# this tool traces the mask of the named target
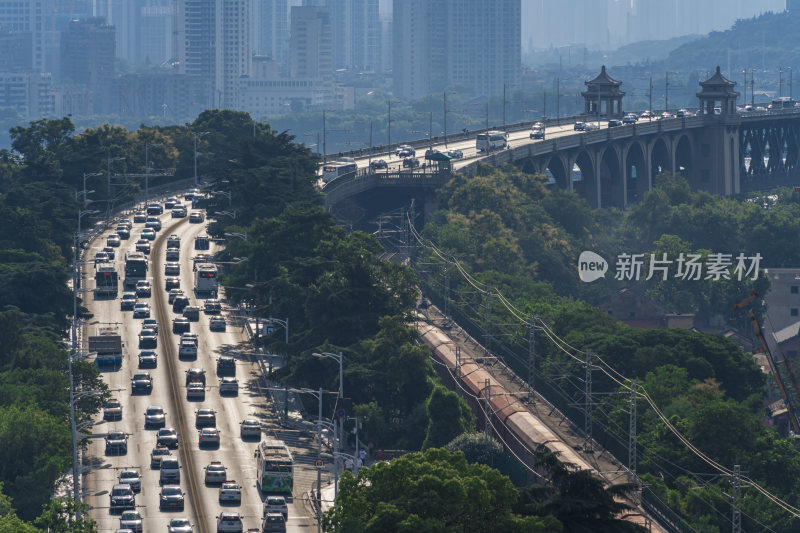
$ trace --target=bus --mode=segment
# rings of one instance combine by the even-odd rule
[[[792,98],[784,96],[773,99],[770,105],[769,104],[769,109],[773,110],[794,108],[796,103]]]
[[[147,257],[141,252],[127,252],[125,256],[125,277],[124,284],[126,288],[131,288],[135,287],[138,281],[147,280],[148,262]]]
[[[258,478],[258,484],[262,493],[280,493],[291,495],[293,490],[293,460],[291,452],[284,442],[279,440],[263,440],[259,445],[254,454],[256,461],[256,470]]]
[[[116,298],[118,291],[118,276],[113,263],[100,263],[95,266],[95,288],[94,293],[96,298],[101,297],[111,297]]]
[[[195,292],[198,296],[206,294],[216,297],[218,288],[217,269],[214,264],[204,263],[196,264],[195,275]]]
[[[355,162],[329,162],[323,168],[323,183],[328,183],[337,178],[349,174],[354,174],[357,170],[357,166]]]
[[[478,151],[488,152],[506,148],[508,144],[508,133],[501,131],[489,131],[485,133],[478,134],[476,138],[476,147]]]

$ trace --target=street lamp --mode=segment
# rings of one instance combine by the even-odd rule
[[[224,232],[224,236],[229,237],[236,237],[240,238],[246,242],[248,240],[247,233],[247,232],[243,233],[229,232],[231,233],[226,232],[225,234]]]
[[[391,105],[394,99],[390,98],[387,100],[388,108],[387,131],[387,147],[391,147],[392,144],[391,139],[391,126],[392,122],[391,113]],[[396,100],[395,100],[397,102],[401,102]]]
[[[454,112],[447,109],[447,105],[446,98],[447,94],[456,94],[455,91],[449,91],[448,93],[446,90],[443,94],[443,117],[444,139],[444,144],[447,149],[447,114]]]
[[[341,350],[338,354],[329,352],[313,352],[312,355],[319,358],[329,358],[338,362],[339,366],[339,399],[343,401],[343,356]],[[338,446],[340,454],[343,450],[343,445],[342,441],[343,435],[343,427],[344,417],[339,417],[339,423]],[[334,469],[335,475],[335,489],[334,493],[338,496],[338,462],[337,462]]]
[[[115,157],[113,158],[109,155],[107,158],[107,198],[106,202],[107,204],[106,221],[110,220],[110,216],[112,200],[111,189],[111,176],[110,167],[112,161],[123,161],[127,159],[124,157]]]
[[[81,500],[79,483],[80,475],[78,468],[78,457],[77,453],[78,433],[78,429],[75,416],[75,401],[83,397],[98,397],[104,394],[99,391],[83,391],[75,392],[72,383],[71,364],[73,353],[69,355],[70,378],[70,419],[73,450],[73,467],[72,471],[73,479],[73,499],[76,504]],[[76,520],[80,518],[80,508],[76,505],[75,516],[76,514]],[[90,425],[91,420],[83,424]],[[86,426],[82,424],[81,429]]]
[[[419,115],[429,114],[429,127],[428,132],[429,148],[432,149],[432,111],[428,112],[417,112],[418,116]]]
[[[163,143],[150,143],[146,142],[146,166],[145,173],[146,183],[145,202],[149,201],[149,175],[150,171],[149,158],[149,147],[158,147],[163,146]]]
[[[197,162],[197,158],[198,154],[197,149],[197,143],[198,137],[201,137],[210,133],[211,132],[207,131],[202,132],[193,132],[194,146],[194,183],[196,188],[198,184]],[[254,138],[255,136],[255,121],[254,123]]]

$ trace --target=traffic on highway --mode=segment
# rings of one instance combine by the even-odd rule
[[[96,238],[87,252],[88,287],[94,291],[84,299],[93,316],[87,327],[93,355],[113,395],[92,427],[83,483],[83,496],[101,532],[192,532],[293,531],[309,525],[300,500],[294,498],[292,453],[270,433],[268,406],[257,383],[260,372],[241,326],[217,288],[217,268],[212,259],[219,246],[206,236],[205,213],[191,210],[191,199],[198,191],[190,191],[181,199],[153,202]]]

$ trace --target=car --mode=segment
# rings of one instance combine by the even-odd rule
[[[106,253],[108,257],[111,261],[115,260],[115,255],[116,257],[115,251],[113,247],[105,246],[101,252]]]
[[[531,130],[530,134],[529,135],[530,139],[544,139],[545,137],[545,129],[542,127],[538,127],[534,126]]]
[[[121,472],[119,476],[119,484],[128,484],[134,492],[139,492],[141,489],[141,476],[137,470],[130,469],[126,469]]]
[[[122,311],[129,310],[133,310],[137,301],[137,297],[135,292],[124,292],[121,298],[120,304],[120,308]]]
[[[110,512],[126,510],[127,509],[135,509],[135,496],[132,488],[127,482],[114,485],[109,495],[110,497]]]
[[[120,517],[120,529],[129,529],[136,533],[142,533],[143,529],[143,522],[141,514],[135,510],[125,510]]]
[[[182,341],[189,341],[193,342],[195,346],[199,346],[199,338],[197,334],[196,333],[186,332],[187,333],[182,333],[180,339]]]
[[[675,112],[675,117],[678,118],[687,117],[685,116],[690,116],[690,112],[685,109],[679,109],[679,110]]]
[[[178,313],[182,313],[185,308],[189,305],[189,298],[185,296],[178,296],[174,299],[172,304],[173,308],[173,312]]]
[[[115,430],[107,432],[105,439],[105,455],[123,455],[127,454],[127,436],[122,430]]]
[[[143,392],[152,393],[153,382],[152,378],[149,372],[144,371],[140,371],[135,373],[131,379],[131,383],[132,393]]]
[[[162,406],[152,405],[147,407],[145,414],[145,430],[151,427],[160,428],[165,426],[165,418],[166,414]]]
[[[638,118],[635,114],[632,113],[628,113],[623,117],[622,122],[624,124],[634,124],[637,122]]]
[[[180,245],[181,241],[180,237],[176,234],[171,234],[168,238],[167,243],[166,245],[167,249],[180,249]]]
[[[574,131],[586,131],[586,125],[583,121],[578,121],[574,123],[573,127]]]
[[[459,159],[463,158],[463,151],[459,149],[452,149],[447,152],[447,155],[453,159]]]
[[[674,118],[674,116],[670,113],[666,111],[659,116],[659,120],[670,119]]]
[[[156,233],[154,229],[152,228],[146,227],[148,228],[143,229],[141,233],[141,237],[150,241],[154,241],[156,238]]]
[[[212,316],[209,321],[209,329],[212,331],[222,331],[222,332],[226,331],[226,321],[224,317],[220,316]]]
[[[600,127],[599,123],[595,122],[589,122],[591,123],[586,123],[584,127],[584,131],[588,132],[592,131],[596,131],[600,129]]]
[[[179,345],[178,354],[181,359],[187,358],[191,358],[196,359],[198,351],[197,346],[194,342],[180,340]]]
[[[128,226],[122,225],[118,225],[115,230],[115,233],[119,235],[120,239],[126,240],[130,238],[130,229]]]
[[[183,291],[179,288],[175,287],[168,290],[168,303],[171,305],[176,297],[180,295],[184,295]]]
[[[228,480],[223,482],[220,488],[219,497],[219,503],[241,503],[241,486],[234,480]]]
[[[114,247],[119,247],[121,244],[121,237],[116,233],[111,233],[107,238],[106,242],[107,246]]]
[[[286,532],[286,518],[282,513],[269,512],[262,519],[262,525],[261,529],[262,533],[271,532]]]
[[[109,421],[122,420],[122,406],[121,402],[117,399],[113,398],[109,398],[104,408],[103,413],[103,419]]]
[[[397,157],[401,158],[406,157],[415,156],[416,153],[414,148],[409,145],[401,145],[395,152]]]
[[[153,203],[148,204],[147,209],[147,211],[146,209],[148,215],[159,215],[163,213],[163,207],[158,203],[153,202]]]
[[[242,439],[246,439],[253,438],[260,439],[261,433],[261,425],[259,421],[254,419],[246,419],[241,422],[240,427],[240,435]]]
[[[146,239],[141,238],[136,241],[135,246],[135,250],[141,252],[145,254],[149,254],[151,250],[151,242]]]
[[[188,518],[172,518],[168,525],[168,533],[193,533],[193,526]]]
[[[204,446],[219,447],[220,443],[220,434],[219,430],[215,427],[204,427],[199,431],[198,438],[198,443],[201,448]]]
[[[126,226],[129,229],[131,229],[132,225],[132,223],[130,219],[121,219],[118,221],[118,225]]]
[[[163,510],[169,509],[184,510],[184,495],[179,485],[163,485],[161,489],[159,500],[159,507]]]
[[[184,195],[184,199],[189,201],[193,200],[194,196],[201,195],[201,191],[197,188],[192,188],[187,191]]]
[[[134,306],[133,313],[133,318],[150,318],[151,309],[149,304],[145,302],[139,302],[137,301]]]
[[[212,427],[216,426],[216,415],[214,410],[209,408],[200,408],[196,412],[195,424],[197,428]]]
[[[143,319],[142,326],[143,328],[147,328],[154,329],[157,334],[159,329],[158,322],[155,318],[154,318]]]
[[[187,386],[193,382],[198,382],[204,385],[206,384],[205,370],[198,368],[191,368],[186,370],[185,383]]]
[[[158,361],[156,352],[147,350],[149,351],[140,351],[138,359],[138,368],[157,368],[158,364]]]
[[[622,126],[623,122],[617,119],[613,119],[608,121],[607,126],[609,128]]]
[[[160,445],[168,447],[166,448],[174,449],[178,447],[178,437],[177,433],[175,429],[170,427],[171,428],[162,428],[158,430],[157,437],[157,446]]]
[[[204,313],[210,315],[217,314],[221,313],[221,309],[222,310],[220,301],[216,299],[207,299],[204,303],[203,309]]]
[[[103,263],[111,261],[110,257],[106,252],[102,251],[96,253],[93,260],[96,263]]]
[[[238,380],[234,377],[228,376],[220,378],[219,389],[220,394],[230,393],[234,395],[238,394]]]
[[[161,230],[161,220],[157,217],[152,216],[147,218],[145,225],[145,227],[153,230],[157,232]]]
[[[137,211],[134,213],[133,222],[136,223],[145,223],[147,218],[147,216],[146,212],[142,211]]]
[[[166,262],[164,268],[164,272],[165,276],[180,276],[180,264],[176,262]]]
[[[222,463],[218,461],[214,461],[205,467],[205,484],[216,483],[222,483],[226,481],[226,468]]]
[[[201,401],[205,399],[205,384],[198,382],[190,382],[187,386],[186,396],[187,400],[197,400]]]
[[[180,288],[180,278],[175,276],[169,276],[171,277],[166,277],[165,282],[165,290],[170,290]]]
[[[439,150],[433,149],[434,148],[430,148],[425,151],[425,157],[428,158],[433,156],[438,153],[440,153]]]
[[[176,262],[180,261],[180,253],[178,249],[167,249],[165,255],[165,261],[170,262]]]
[[[185,206],[181,205],[177,205],[171,209],[171,217],[174,218],[183,218],[187,216],[187,210]]]
[[[139,335],[139,349],[157,349],[158,334],[154,329],[150,328],[143,328]]]
[[[653,113],[649,110],[644,110],[639,116],[639,118],[644,119],[652,119],[653,117]]]
[[[386,161],[382,159],[378,159],[370,162],[369,167],[373,170],[383,169],[387,169],[388,165]]]
[[[152,293],[152,288],[150,282],[146,280],[139,280],[136,284],[136,296],[139,298],[150,298]]]
[[[411,157],[407,157],[404,159],[402,164],[403,168],[416,168],[420,166],[419,160],[412,156]]]
[[[198,321],[200,316],[200,311],[199,307],[195,306],[186,306],[183,310],[183,316],[190,321]]]
[[[151,456],[150,464],[151,468],[157,469],[160,468],[160,463],[162,458],[166,456],[170,456],[170,450],[165,446],[156,446],[151,452],[150,458]]]
[[[216,371],[218,376],[235,376],[236,371],[235,360],[232,356],[222,356],[218,358]]]
[[[164,208],[167,209],[171,209],[179,202],[178,198],[174,196],[170,196],[165,200],[164,204]]]
[[[243,525],[241,517],[238,512],[222,512],[217,518],[217,533],[243,533]]]
[[[210,255],[201,253],[194,256],[193,259],[193,270],[196,271],[198,264],[212,262],[213,258]]]
[[[173,333],[178,334],[184,333],[189,331],[190,325],[189,320],[182,316],[173,319],[173,324],[172,329]]]
[[[201,223],[204,221],[205,217],[204,213],[200,211],[192,211],[189,217],[189,222],[192,223]]]
[[[269,513],[280,513],[284,518],[288,518],[288,506],[286,500],[283,496],[267,496],[263,504],[263,516],[265,516]]]
[[[195,238],[194,245],[194,250],[209,250],[210,244],[210,238],[206,235],[200,235]]]

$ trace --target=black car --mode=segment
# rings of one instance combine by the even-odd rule
[[[173,312],[178,313],[182,313],[187,306],[189,305],[189,301],[188,297],[184,296],[177,296],[173,301]]]
[[[130,230],[125,226],[118,226],[115,231],[120,237],[121,239],[126,240],[130,238]]]
[[[171,197],[167,198],[163,206],[167,209],[172,209],[178,201],[179,200],[175,197]]]
[[[188,319],[184,317],[176,317],[173,321],[173,325],[172,329],[173,333],[178,334],[186,333],[190,331],[190,324]]]
[[[135,498],[134,493],[130,485],[126,484],[118,484],[113,486],[110,496],[110,510],[112,513],[117,510],[121,511],[129,509],[135,509]]]
[[[388,165],[386,161],[382,159],[377,159],[379,160],[374,160],[370,162],[370,169],[376,170],[379,169],[387,169]]]
[[[110,431],[106,436],[105,451],[106,455],[123,455],[127,454],[127,435],[122,431]]]
[[[183,316],[191,321],[198,321],[200,317],[200,311],[199,307],[195,306],[186,306],[183,310]]]
[[[607,126],[609,128],[621,126],[624,124],[621,120],[613,119],[614,120],[609,120]]]
[[[229,356],[223,356],[218,359],[217,364],[217,376],[235,376],[236,371],[235,362],[234,358]]]
[[[178,485],[165,485],[161,488],[160,499],[160,506],[161,510],[168,509],[184,510],[184,495],[181,491],[181,487]]]
[[[136,372],[132,378],[131,383],[132,393],[142,392],[151,393],[153,385],[152,378],[148,372]]]
[[[153,351],[141,351],[138,358],[139,359],[138,366],[140,368],[157,368],[158,361],[157,354]]]
[[[403,165],[402,163],[403,168],[416,168],[420,166],[419,160],[416,158],[412,156],[413,157],[406,157],[403,161]]]
[[[174,288],[180,288],[180,278],[178,277],[167,277],[165,280],[165,290],[169,291],[170,290]]]
[[[139,349],[157,349],[157,335],[156,331],[152,328],[145,328],[141,330],[139,337]]]

